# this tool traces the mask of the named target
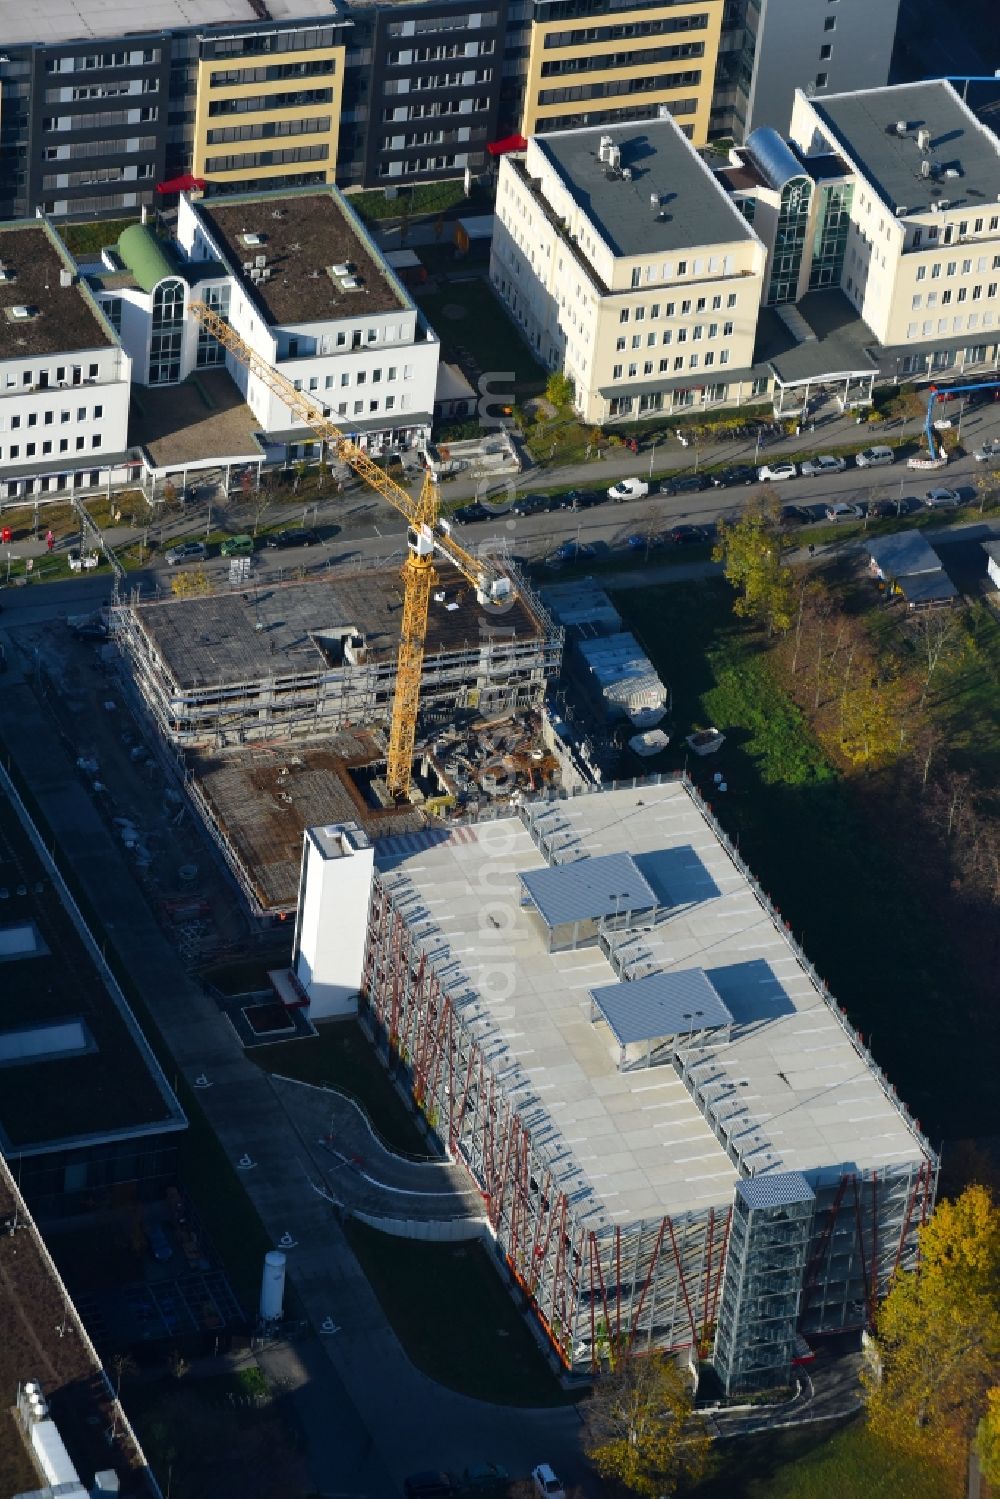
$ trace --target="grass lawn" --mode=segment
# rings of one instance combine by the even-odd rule
[[[139,221],[133,217],[119,220],[103,220],[95,222],[60,226],[59,232],[71,252],[76,256],[91,254],[97,254],[105,247],[116,245],[121,233],[130,225]]]
[[[488,1250],[479,1242],[456,1244],[420,1242],[391,1237],[352,1220],[347,1227],[348,1238],[384,1310],[407,1353],[417,1367],[444,1386],[485,1401],[520,1406],[550,1406],[569,1403],[575,1397],[562,1390],[489,1259]]]
[[[732,619],[728,586],[713,581],[621,592],[614,597],[627,626],[636,632],[674,694],[674,744],[663,755],[663,767],[685,763],[684,735],[694,726],[718,725],[728,737],[720,754],[689,766],[773,900],[907,1102],[934,1139],[986,1133],[993,1128],[991,1059],[966,1045],[967,1021],[977,1002],[964,978],[962,958],[891,848],[870,835],[860,796],[828,765],[803,716],[776,683],[754,634]],[[724,799],[715,794],[710,777],[722,769],[730,788]]]
[[[391,1149],[421,1155],[430,1154],[432,1149],[393,1086],[373,1047],[359,1025],[353,1021],[333,1021],[320,1026],[319,1037],[249,1050],[245,1055],[265,1070],[312,1084],[336,1087],[356,1100],[366,1111],[376,1131]]]
[[[394,199],[389,199],[381,189],[347,195],[347,203],[367,222],[401,218],[405,207],[411,217],[443,212],[467,200],[462,181],[446,181],[418,185],[411,188],[401,188]]]
[[[806,1427],[749,1438],[716,1443],[713,1452],[717,1464],[711,1476],[691,1491],[699,1499],[829,1499],[944,1499],[951,1493],[931,1471],[889,1454],[870,1438],[863,1423],[856,1421],[832,1431],[829,1425]]]
[[[465,281],[453,281],[442,291],[418,294],[418,304],[441,339],[443,359],[454,359],[458,348],[465,349],[482,372],[513,372],[513,387],[495,378],[492,388],[501,399],[510,389],[510,404],[544,388],[547,373],[534,358],[485,279],[475,277]]]

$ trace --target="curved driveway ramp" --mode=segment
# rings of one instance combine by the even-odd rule
[[[391,1151],[376,1135],[364,1111],[344,1093],[272,1074],[271,1083],[284,1111],[307,1147],[331,1198],[345,1211],[379,1229],[403,1237],[445,1240],[479,1237],[486,1223],[483,1199],[461,1167],[440,1159],[412,1160]]]

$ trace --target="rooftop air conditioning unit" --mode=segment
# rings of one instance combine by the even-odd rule
[[[926,152],[929,147],[931,138],[929,129],[922,128],[918,130],[916,138],[918,147],[921,152]]]
[[[344,277],[351,274],[350,266],[346,263],[335,263],[331,268],[334,275],[338,277]]]
[[[266,282],[271,278],[272,272],[270,268],[266,268],[261,272],[260,280]]]
[[[620,168],[621,158],[621,151],[619,147],[612,144],[608,149],[607,163],[613,170]]]
[[[341,286],[344,291],[351,291],[361,288],[361,283],[355,276],[348,276],[341,279]]]
[[[920,162],[920,177],[927,180],[931,174],[931,164],[929,160],[925,159]]]
[[[599,146],[599,161],[606,163],[610,161],[610,153],[614,147],[613,138],[608,135],[602,135]]]
[[[266,255],[259,255],[255,257],[255,267],[258,269],[263,269],[267,263]]]
[[[622,178],[627,181],[632,181],[632,170],[627,167],[621,169]]]
[[[257,248],[262,247],[265,242],[265,237],[258,232],[244,231],[240,237],[244,245],[249,248]]]
[[[16,272],[11,268],[0,266],[0,283],[12,283],[16,278]]]
[[[30,320],[36,315],[35,309],[27,305],[21,304],[10,307],[8,315],[13,321],[19,321]]]
[[[895,127],[895,131],[898,137],[906,137],[908,130],[908,122],[905,120],[897,120]]]

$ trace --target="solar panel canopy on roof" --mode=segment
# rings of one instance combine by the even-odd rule
[[[695,969],[654,973],[637,980],[598,987],[590,990],[592,998],[620,1044],[625,1045],[731,1025],[734,1019],[703,970]]]
[[[626,912],[651,910],[657,903],[656,896],[628,853],[616,853],[520,873],[519,880],[549,929],[575,922],[598,919]]]
[[[765,1175],[750,1179],[742,1179],[737,1184],[737,1192],[751,1209],[757,1209],[805,1203],[812,1201],[815,1195],[804,1175],[796,1172],[784,1172]]]

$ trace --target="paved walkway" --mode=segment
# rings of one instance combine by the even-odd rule
[[[512,1474],[527,1474],[538,1460],[551,1460],[571,1480],[583,1470],[575,1410],[521,1411],[483,1404],[451,1393],[418,1372],[406,1357],[347,1243],[329,1203],[314,1189],[321,1176],[299,1133],[292,1126],[267,1076],[246,1058],[229,1023],[186,972],[149,911],[125,859],[80,783],[52,720],[21,673],[21,660],[7,637],[9,664],[0,701],[0,735],[58,837],[62,854],[84,888],[176,1064],[190,1083],[203,1074],[210,1084],[196,1095],[232,1162],[247,1154],[256,1165],[241,1178],[273,1242],[290,1233],[289,1273],[315,1330],[331,1319],[336,1331],[282,1354],[310,1442],[309,1459],[320,1492],[390,1499],[406,1472],[435,1467],[458,1469],[488,1458],[503,1463]]]

